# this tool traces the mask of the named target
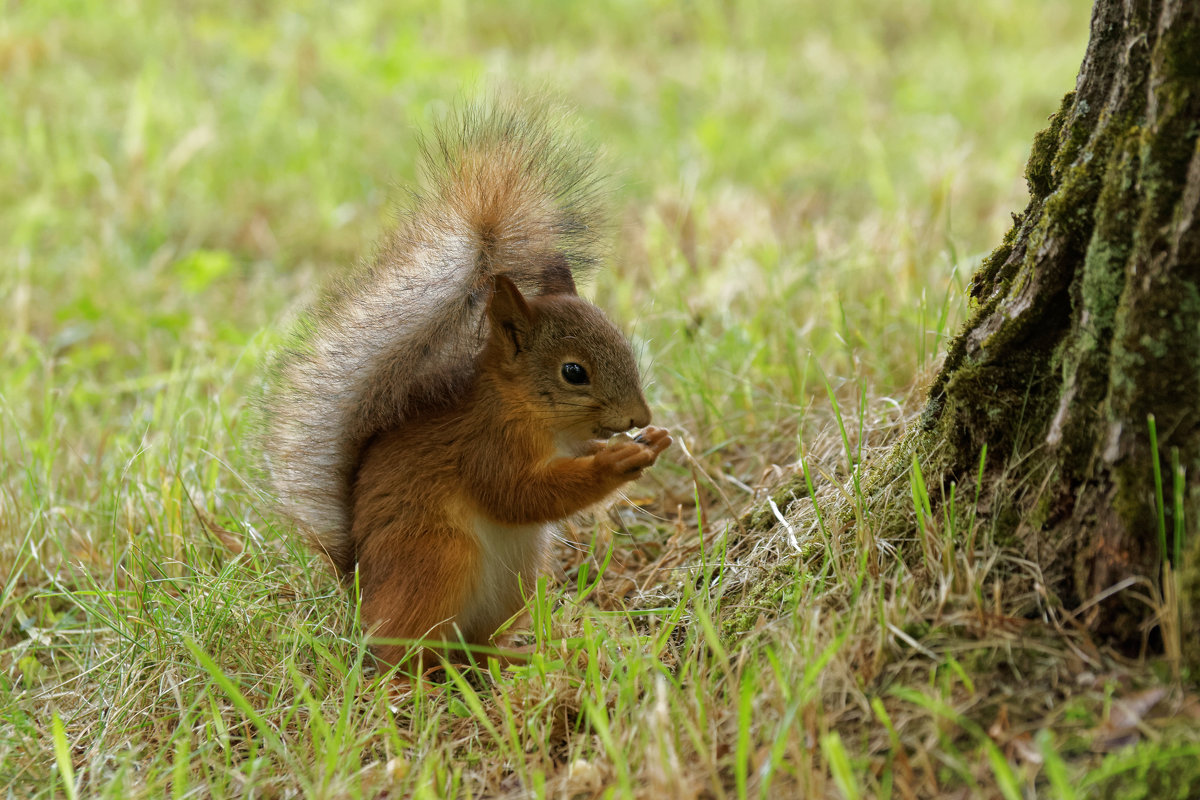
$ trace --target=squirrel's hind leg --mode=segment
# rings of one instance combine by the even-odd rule
[[[479,550],[470,537],[452,529],[427,530],[419,537],[386,530],[374,530],[359,555],[359,578],[362,622],[374,641],[372,650],[381,667],[386,668],[416,657],[426,666],[436,662],[436,656],[416,644],[417,640],[453,642],[459,637],[453,623],[475,587]]]

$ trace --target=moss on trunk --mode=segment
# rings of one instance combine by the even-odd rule
[[[1098,0],[1092,14],[1091,40],[1074,90],[1035,141],[1026,173],[1032,197],[1000,247],[985,260],[972,281],[973,314],[950,346],[946,363],[934,383],[923,422],[925,451],[949,480],[971,476],[986,443],[994,467],[1020,462],[1026,491],[1011,499],[1024,523],[1010,533],[1041,565],[1068,606],[1078,605],[1127,578],[1141,575],[1158,587],[1162,558],[1178,558],[1185,643],[1191,663],[1200,665],[1200,417],[1200,5],[1191,0],[1128,3]],[[1088,622],[1119,639],[1138,641],[1151,609],[1119,592],[1111,601],[1091,607]],[[1164,554],[1147,418],[1155,417],[1167,547]],[[1173,541],[1177,517],[1187,536],[1176,557]]]

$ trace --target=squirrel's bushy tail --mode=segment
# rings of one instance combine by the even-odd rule
[[[494,275],[506,274],[530,295],[562,282],[567,269],[576,274],[596,264],[599,235],[599,194],[592,159],[559,135],[557,118],[543,109],[521,110],[512,105],[494,104],[465,110],[447,119],[421,146],[426,189],[416,193],[371,263],[335,282],[301,322],[271,366],[262,403],[262,442],[270,482],[283,512],[294,520],[343,574],[355,569],[350,537],[350,508],[352,484],[361,448],[371,436],[400,424],[415,409],[428,408],[460,390],[466,363],[475,357],[487,335],[483,316]]]

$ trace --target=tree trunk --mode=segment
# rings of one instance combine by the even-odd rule
[[[1007,488],[995,498],[1006,505],[1010,539],[1039,562],[1068,608],[1076,608],[1132,577],[1149,579],[1090,607],[1084,618],[1095,628],[1126,642],[1139,643],[1154,612],[1144,600],[1161,588],[1163,558],[1175,562],[1186,660],[1200,666],[1200,307],[1200,4],[1195,0],[1097,0],[1092,16],[1090,41],[1076,84],[1047,128],[1036,136],[1026,173],[1031,198],[998,249],[985,260],[971,282],[972,316],[951,344],[923,418],[927,454],[950,480],[973,481],[984,444],[993,487],[1003,471]],[[1162,488],[1156,491],[1155,451]],[[1185,532],[1176,550],[1176,524]]]

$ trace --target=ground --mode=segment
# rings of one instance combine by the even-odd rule
[[[1039,579],[1041,568],[996,541],[994,516],[967,485],[936,507],[905,448],[948,336],[966,315],[968,279],[1025,203],[1024,167],[1035,135],[1072,85],[1087,35],[1088,3],[976,2],[549,5],[513,2],[498,10],[412,4],[20,4],[0,17],[0,263],[0,449],[0,791],[16,796],[628,796],[1186,796],[1200,759],[1195,679],[1153,653],[1118,654],[1091,640]],[[541,654],[526,670],[453,673],[434,683],[400,685],[363,666],[365,649],[345,593],[272,511],[256,483],[245,415],[263,359],[323,280],[368,253],[413,176],[414,135],[457,99],[494,87],[549,92],[574,107],[579,134],[601,148],[613,174],[613,256],[586,292],[630,332],[645,366],[654,415],[680,442],[608,515],[567,529],[557,572],[536,588],[527,634]],[[900,469],[869,471],[882,458],[906,458]]]

